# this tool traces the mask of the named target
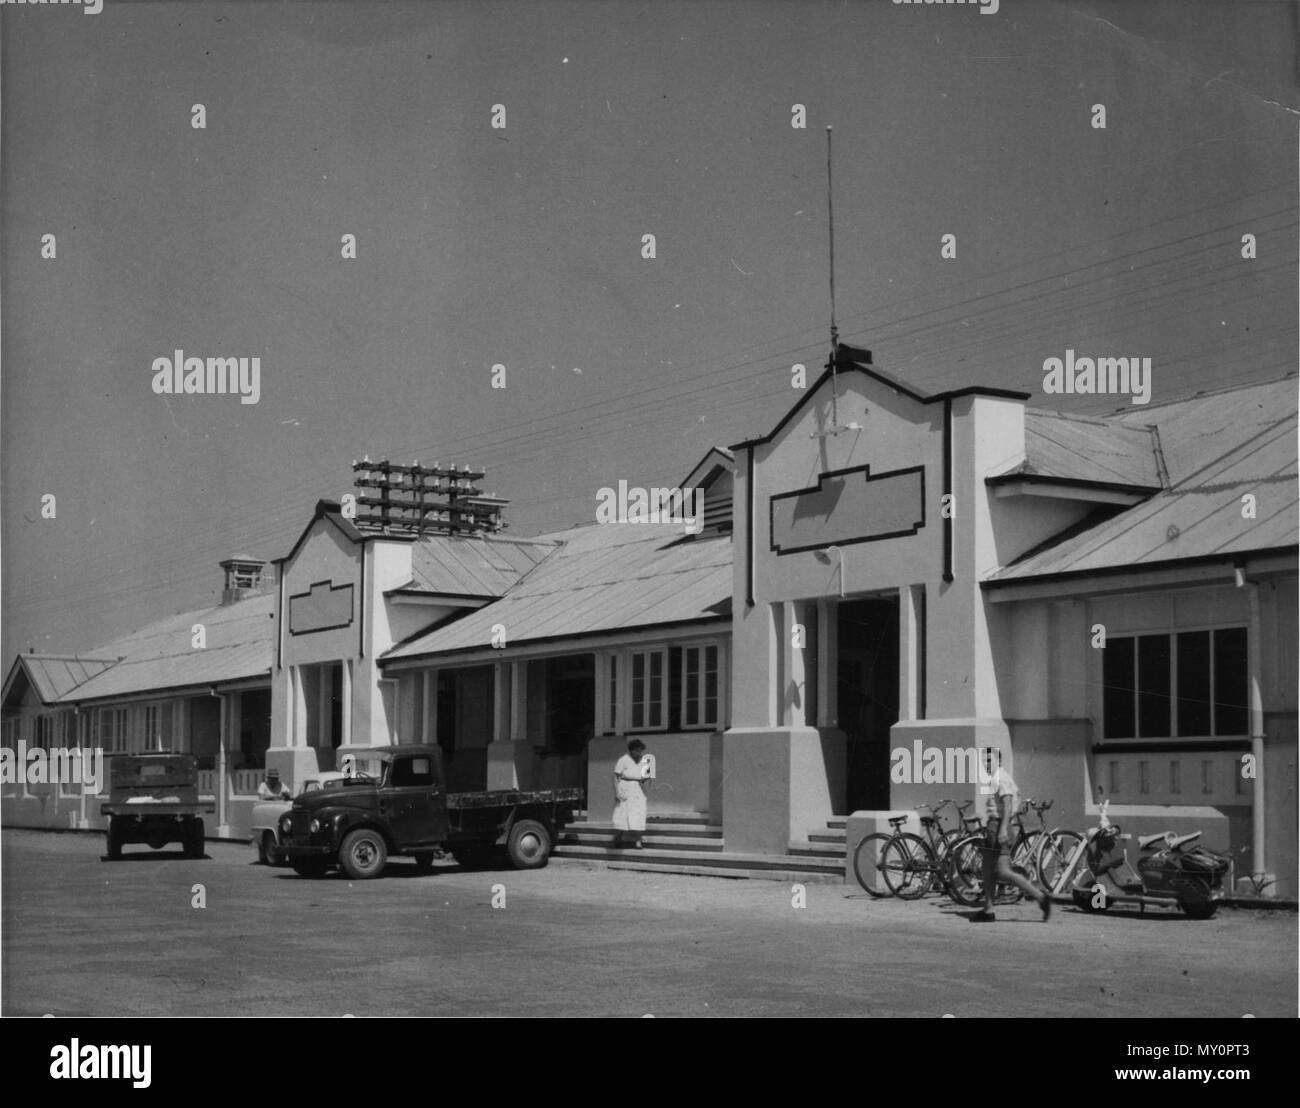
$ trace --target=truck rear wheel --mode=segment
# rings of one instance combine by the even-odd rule
[[[552,842],[550,833],[542,823],[534,820],[520,820],[511,827],[507,843],[507,854],[512,865],[518,869],[533,869],[545,867],[551,851]]]
[[[196,818],[187,822],[185,827],[183,844],[185,856],[189,858],[202,858],[204,854],[205,828],[202,818]]]
[[[122,834],[116,818],[111,818],[107,830],[107,845],[106,852],[108,860],[120,860],[122,853]]]
[[[291,859],[290,864],[296,875],[307,878],[319,878],[324,876],[328,868],[328,862],[317,858],[304,858],[300,859]]]
[[[432,871],[436,857],[434,853],[430,852],[424,852],[413,855],[416,867],[419,872],[424,873]]]
[[[339,850],[339,863],[345,874],[354,879],[366,879],[382,876],[387,860],[387,847],[382,835],[368,827],[350,832],[344,839]]]

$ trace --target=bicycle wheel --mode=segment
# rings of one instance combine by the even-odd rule
[[[1064,895],[1066,889],[1056,889],[1061,877],[1083,840],[1083,836],[1079,833],[1068,829],[1057,829],[1041,835],[1036,860],[1036,872],[1039,885],[1054,895]]]
[[[1012,861],[1013,867],[1019,867],[1024,870],[1029,880],[1038,885],[1037,855],[1042,832],[1037,831],[1024,837],[1017,846],[1012,855]]]
[[[935,855],[936,869],[935,880],[945,892],[951,881],[952,855],[952,850],[955,845],[967,837],[968,833],[954,829],[947,829],[932,847]]]
[[[926,842],[916,834],[900,833],[892,838],[884,850],[882,864],[886,883],[892,892],[901,899],[911,900],[921,898],[930,890],[936,871],[933,853]]]
[[[881,898],[893,895],[884,878],[883,865],[883,851],[893,836],[878,832],[864,837],[855,849],[853,863],[853,870],[859,884],[872,898]]]
[[[966,907],[977,907],[983,904],[983,856],[984,834],[972,834],[963,837],[951,847],[948,854],[947,880],[949,896],[956,902]]]

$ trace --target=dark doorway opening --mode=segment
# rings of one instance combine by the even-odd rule
[[[837,614],[838,680],[838,725],[847,735],[846,811],[888,809],[890,798],[889,769],[889,729],[899,719],[899,602],[896,595],[839,602]]]

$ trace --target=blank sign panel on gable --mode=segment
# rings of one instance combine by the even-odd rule
[[[924,468],[919,466],[873,474],[868,466],[822,473],[815,487],[771,496],[770,523],[771,549],[780,555],[816,549],[831,545],[846,545],[915,534],[925,523]]]

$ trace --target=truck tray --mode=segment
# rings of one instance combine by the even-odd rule
[[[573,804],[585,802],[586,789],[574,788],[529,791],[513,790],[501,790],[461,793],[449,793],[446,797],[446,807],[450,810],[462,810],[479,808],[537,804]]]

